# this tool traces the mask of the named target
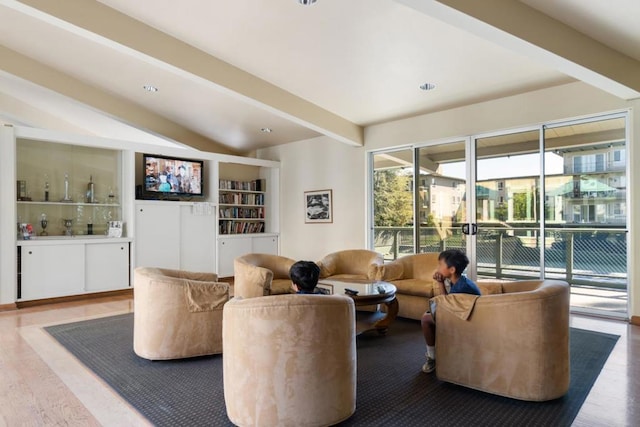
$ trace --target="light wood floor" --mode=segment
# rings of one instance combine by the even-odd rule
[[[105,384],[71,356],[42,330],[42,326],[130,312],[134,309],[131,297],[119,296],[21,309],[16,311],[0,312],[0,426],[145,426],[150,424],[108,388]],[[640,327],[629,325],[623,322],[573,315],[570,326],[622,335],[575,421],[575,426],[640,426]],[[421,360],[416,360],[418,370]]]

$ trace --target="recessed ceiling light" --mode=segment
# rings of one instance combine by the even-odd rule
[[[315,4],[317,0],[298,0],[298,3],[302,5],[311,5]]]
[[[426,91],[435,89],[435,84],[429,83],[425,83],[421,85],[420,84],[420,89]]]
[[[144,85],[143,87],[146,91],[151,92],[157,92],[158,90],[158,88],[152,85]]]
[[[271,133],[272,131],[272,129],[267,127],[263,127],[265,128],[261,128],[261,132],[267,133]]]

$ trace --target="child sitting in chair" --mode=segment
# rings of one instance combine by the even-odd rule
[[[474,282],[462,274],[469,263],[467,256],[461,250],[447,250],[439,253],[437,272],[432,276],[440,289],[440,293],[445,295],[451,293],[465,293],[469,294],[480,295],[480,290]],[[424,313],[421,320],[421,325],[427,348],[426,361],[422,367],[422,371],[426,373],[434,372],[436,366],[435,355],[435,335],[436,331],[435,316],[435,307],[432,306],[431,310]],[[451,286],[448,290],[445,282]]]
[[[317,294],[322,293],[316,287],[319,279],[320,269],[316,263],[309,261],[298,261],[291,266],[289,273],[292,283],[292,288],[296,294]]]

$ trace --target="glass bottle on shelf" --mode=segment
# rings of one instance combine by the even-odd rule
[[[45,181],[44,184],[44,201],[47,202],[49,201],[49,185],[48,176],[46,173],[44,176]]]

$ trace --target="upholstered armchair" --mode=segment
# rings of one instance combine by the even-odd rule
[[[286,294],[293,292],[289,275],[289,270],[296,260],[281,256],[269,254],[259,254],[254,253],[241,256],[234,259],[234,297],[250,298],[254,297],[271,295]]]
[[[345,250],[332,253],[327,255],[317,263],[321,269],[320,274],[320,278],[324,279],[339,280],[349,280],[353,279],[362,280],[373,280],[377,271],[377,267],[383,265],[383,257],[378,253],[373,251],[361,249]]]
[[[532,401],[545,401],[560,397],[568,391],[570,377],[569,364],[569,302],[570,288],[566,282],[549,280],[526,281],[495,283],[479,283],[483,296],[478,297],[466,294],[453,294],[434,297],[436,304],[436,375],[440,380],[511,398]]]
[[[225,283],[216,283],[217,275],[210,273],[198,273],[167,269],[139,267],[134,270],[134,351],[138,356],[152,360],[175,359],[222,353],[222,308],[229,299],[229,285]]]
[[[438,265],[438,253],[421,253],[402,257],[378,267],[375,276],[375,280],[383,280],[394,284],[397,289],[396,295],[399,305],[398,316],[412,319],[420,320],[425,311],[429,309],[429,299],[433,297],[436,283],[433,279],[433,275]]]
[[[322,426],[333,425],[350,417],[355,412],[356,392],[356,360],[354,303],[350,298],[338,295],[298,295],[292,294],[243,299],[234,298],[224,306],[223,339],[225,353],[223,364],[224,394],[228,418],[237,426]]]

